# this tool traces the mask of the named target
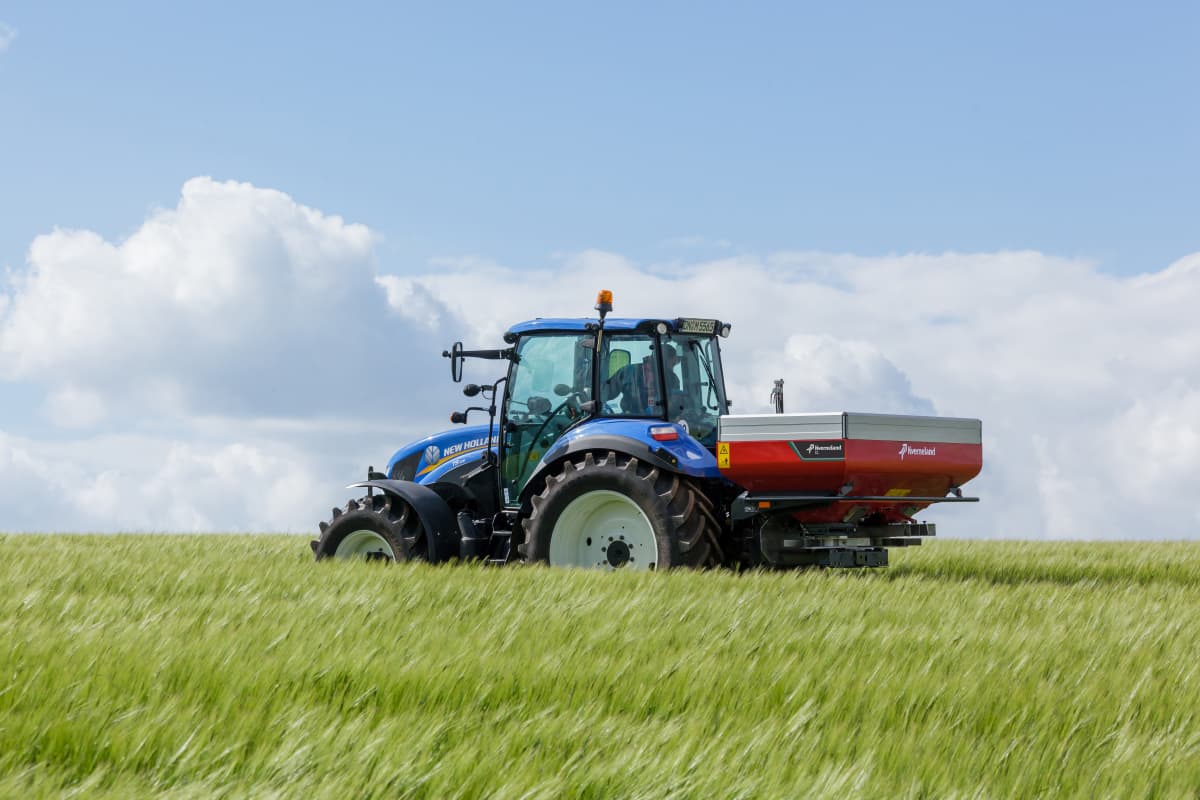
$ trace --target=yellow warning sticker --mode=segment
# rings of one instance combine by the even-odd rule
[[[911,493],[911,489],[889,489],[885,494],[885,496],[890,497],[902,497],[907,496]]]
[[[730,466],[730,444],[726,442],[719,442],[717,446],[717,455],[718,467],[722,469],[729,468]]]

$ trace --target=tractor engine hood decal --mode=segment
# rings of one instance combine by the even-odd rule
[[[484,452],[488,444],[488,425],[477,425],[445,431],[407,445],[397,450],[388,463],[387,475],[392,476],[395,465],[399,464],[410,472],[401,478],[419,481],[439,468],[461,457]],[[492,442],[494,447],[499,437],[494,431]]]
[[[439,466],[460,456],[488,447],[488,437],[483,436],[452,444],[441,450],[437,444],[427,446],[423,455],[423,465],[416,474],[420,476],[435,469]]]

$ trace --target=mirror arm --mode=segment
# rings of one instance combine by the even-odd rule
[[[461,412],[452,412],[450,416],[450,421],[455,424],[462,424],[466,423],[469,412],[474,411],[478,411],[489,412],[494,415],[495,411],[495,405],[490,408],[478,407],[469,407]]]
[[[509,360],[515,363],[519,360],[514,347],[501,350],[464,350],[461,342],[456,342],[449,350],[443,351],[442,356],[451,359],[451,377],[454,382],[460,382],[462,378],[462,368],[464,360],[469,357],[496,360]]]
[[[515,349],[511,348],[500,350],[462,350],[457,354],[465,358],[467,357],[494,360],[510,360],[515,361]],[[447,353],[442,354],[448,357]]]

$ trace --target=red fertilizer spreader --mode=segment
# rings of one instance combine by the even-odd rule
[[[962,495],[961,486],[980,473],[982,462],[981,421],[974,419],[842,412],[721,416],[718,424],[717,464],[725,477],[745,490],[733,505],[734,518],[764,518],[759,537],[766,561],[782,566],[828,562],[828,550],[876,545],[881,548],[919,544],[923,536],[935,535],[934,524],[917,522],[913,516],[933,503],[978,501]],[[849,557],[871,558],[861,551]]]

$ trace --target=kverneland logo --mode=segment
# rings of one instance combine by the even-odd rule
[[[899,458],[903,461],[906,455],[919,456],[936,456],[936,448],[925,446],[912,446],[907,443],[903,443],[899,451]]]
[[[789,443],[794,452],[803,460],[810,461],[840,461],[845,459],[845,446],[842,440],[823,440],[821,441],[793,441]]]

